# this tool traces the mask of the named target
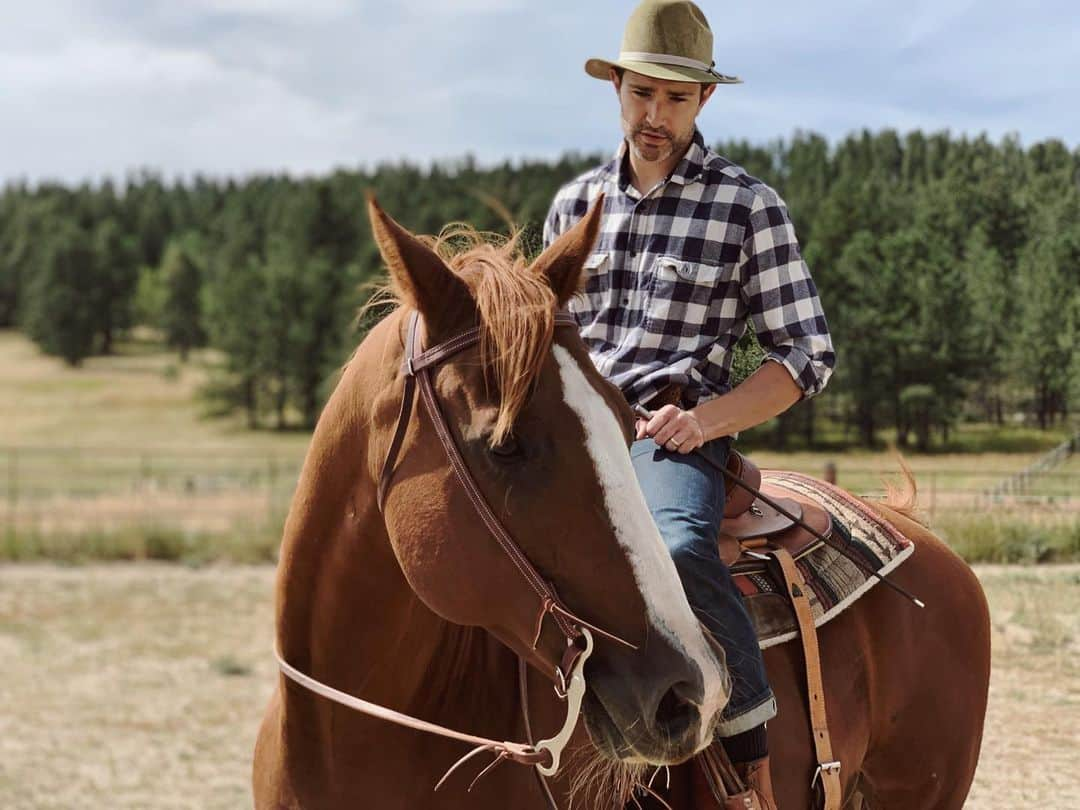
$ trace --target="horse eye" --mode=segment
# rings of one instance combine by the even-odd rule
[[[491,453],[501,459],[507,460],[519,458],[523,456],[523,450],[521,444],[513,434],[509,434],[501,441],[491,447]]]

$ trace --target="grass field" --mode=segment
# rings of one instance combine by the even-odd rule
[[[5,384],[0,389],[0,559],[163,559],[203,562],[219,559],[247,562],[272,560],[308,436],[302,432],[248,431],[238,419],[202,419],[196,393],[205,378],[207,354],[195,353],[186,365],[151,341],[121,342],[117,356],[92,358],[75,371],[41,354],[22,334],[0,330],[0,366]],[[1080,558],[1080,456],[1034,482],[1031,491],[987,506],[977,494],[1025,467],[1068,434],[1014,426],[1002,432],[971,424],[959,432],[955,443],[960,446],[1022,448],[1015,452],[909,454],[905,457],[920,484],[920,505],[933,524],[970,558],[1007,562]],[[757,449],[752,456],[761,467],[782,467],[822,476],[827,463],[835,464],[839,485],[861,494],[880,494],[884,478],[899,481],[899,463],[893,453],[864,451],[779,453]]]
[[[272,654],[272,567],[213,566],[199,570],[161,564],[67,567],[0,564],[0,653],[5,663],[0,688],[0,806],[8,810],[143,810],[235,810],[250,806],[249,777],[254,737],[275,676]],[[990,601],[993,625],[993,669],[987,727],[974,788],[966,806],[971,810],[1029,807],[1064,810],[1080,807],[1080,774],[1074,766],[1080,757],[1080,566],[1005,567],[976,566]]]
[[[239,419],[202,419],[194,394],[206,379],[207,352],[194,352],[187,364],[181,364],[176,354],[164,352],[158,343],[148,340],[130,340],[118,343],[116,356],[88,358],[80,369],[69,369],[60,360],[42,355],[24,335],[11,330],[0,330],[0,363],[4,384],[0,401],[0,446],[178,449],[208,455],[234,452],[300,458],[308,438],[301,432],[248,431]],[[1000,429],[984,425],[962,425],[953,444],[964,451],[907,456],[915,472],[957,470],[979,475],[1013,472],[1070,435],[1066,428],[1043,431],[1021,425]],[[841,472],[854,476],[894,467],[890,452],[844,451]],[[825,461],[836,458],[836,453],[774,453],[754,450],[766,467],[780,460],[791,468],[819,473]],[[978,468],[971,467],[969,450],[980,450]],[[768,423],[744,436],[753,445],[755,432],[768,432]],[[834,439],[827,426],[822,436]],[[846,483],[858,486],[860,479],[854,478]]]
[[[187,364],[181,364],[175,354],[162,352],[157,343],[133,341],[119,343],[116,356],[88,358],[80,369],[70,369],[58,359],[42,355],[33,343],[17,332],[0,329],[0,363],[3,385],[0,395],[0,446],[149,450],[168,448],[209,456],[229,452],[275,454],[295,459],[301,457],[307,442],[306,434],[246,430],[240,419],[201,419],[194,393],[206,378],[205,353],[195,352]]]

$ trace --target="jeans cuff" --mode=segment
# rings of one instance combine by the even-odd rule
[[[759,702],[733,716],[726,716],[715,726],[714,737],[729,737],[749,730],[766,722],[777,714],[776,700],[770,689]]]

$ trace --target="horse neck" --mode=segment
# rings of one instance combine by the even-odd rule
[[[435,614],[412,592],[394,554],[376,500],[375,477],[383,459],[371,464],[368,430],[374,406],[357,392],[386,390],[395,383],[384,368],[396,368],[398,360],[382,362],[391,352],[397,323],[383,324],[389,338],[372,334],[351,361],[314,434],[284,531],[277,586],[278,644],[287,661],[316,678],[359,697],[448,726],[511,738],[517,727],[518,707],[513,655],[482,630],[451,624]],[[486,732],[477,727],[478,716],[494,719]]]

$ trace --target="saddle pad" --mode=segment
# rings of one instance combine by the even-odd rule
[[[808,586],[815,626],[819,627],[841,612],[880,581],[870,576],[848,558],[857,557],[870,569],[884,575],[894,569],[914,551],[914,544],[880,516],[850,494],[826,482],[795,472],[762,470],[763,482],[817,502],[831,515],[833,528],[832,542],[846,549],[844,553],[822,544],[797,559],[796,564]],[[761,562],[758,566],[738,565],[741,570],[734,578],[758,634],[760,647],[764,649],[796,638],[798,634],[795,614],[772,563]]]

